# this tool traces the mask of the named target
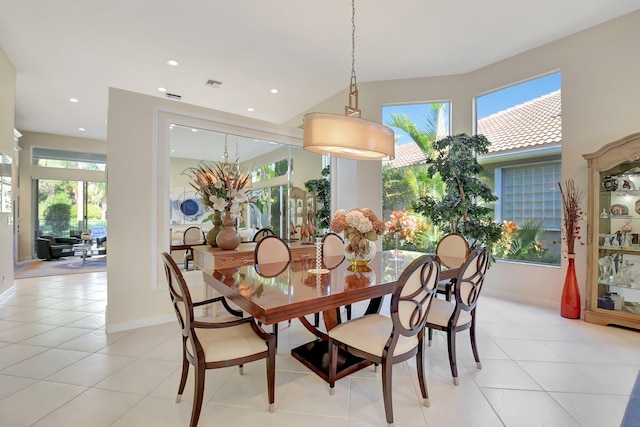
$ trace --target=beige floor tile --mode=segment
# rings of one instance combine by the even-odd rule
[[[0,349],[0,370],[2,370],[16,364],[26,360],[36,355],[49,350],[49,348],[19,344],[11,344]]]
[[[0,414],[2,414],[2,423],[3,427],[20,427],[29,426],[86,390],[84,387],[41,381],[39,381],[19,391],[0,401]]]
[[[514,426],[520,427],[533,426],[561,426],[565,427],[580,426],[577,420],[572,416],[546,392],[540,391],[497,389],[483,388],[483,392],[499,416],[507,427]]]
[[[1,373],[35,379],[43,379],[89,355],[89,353],[81,352],[71,350],[51,349],[38,354],[28,359],[4,369]]]
[[[193,401],[193,371],[189,376],[182,402],[174,403],[181,370],[181,345],[177,321],[113,334],[105,334],[106,273],[18,279],[14,288],[0,298],[0,426],[5,427],[36,425],[95,426],[188,426]],[[501,300],[487,294],[482,298],[477,337],[483,369],[478,371],[471,353],[467,331],[457,335],[459,386],[452,385],[445,334],[435,331],[433,345],[425,349],[425,368],[432,407],[421,406],[414,358],[394,366],[394,407],[396,427],[422,426],[475,427],[538,425],[570,425],[601,426],[618,425],[640,364],[640,333],[617,328],[603,327],[560,317],[557,310]],[[281,321],[276,367],[276,413],[268,413],[265,361],[246,364],[244,377],[239,375],[236,367],[207,371],[200,425],[231,426],[269,426],[273,427],[329,425],[355,427],[386,426],[379,373],[369,367],[337,382],[335,395],[330,397],[327,384],[290,356],[290,349],[314,339],[295,319],[290,326]],[[359,314],[367,304],[353,306]],[[387,299],[382,312],[389,312]],[[12,416],[4,418],[9,407]]]
[[[135,358],[124,356],[97,354],[91,354],[86,357],[58,371],[46,378],[47,381],[51,381],[84,386],[92,386],[96,384],[135,360]]]
[[[95,389],[89,389],[66,403],[35,423],[32,427],[57,427],[61,426],[70,427],[108,427],[141,400],[143,396],[105,390]]]
[[[559,393],[551,392],[550,395],[554,399],[584,427],[616,427],[620,426],[626,406],[626,399],[617,396],[590,394],[564,393]]]
[[[140,394],[148,394],[171,375],[175,371],[176,367],[175,362],[145,359],[137,359],[110,375],[95,385],[96,388]]]

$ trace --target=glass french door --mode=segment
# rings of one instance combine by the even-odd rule
[[[88,229],[102,237],[106,237],[107,223],[106,212],[107,206],[105,182],[61,180],[35,179],[33,187],[35,191],[34,198],[34,222],[35,238],[42,235],[57,237],[79,236],[83,229]]]

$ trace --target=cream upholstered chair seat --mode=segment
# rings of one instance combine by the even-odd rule
[[[342,342],[349,343],[349,346],[368,353],[377,355],[381,357],[393,328],[393,324],[392,319],[386,316],[378,314],[371,314],[351,320],[351,321],[341,324],[329,331],[329,337]],[[417,335],[409,337],[401,335],[393,351],[393,356],[398,356],[406,353],[416,348],[418,341]]]
[[[329,366],[329,380],[330,394],[334,394],[335,384],[338,376],[337,369],[339,356],[339,350],[382,366],[382,386],[386,420],[388,425],[393,425],[392,384],[393,365],[410,359],[415,356],[419,385],[424,405],[429,406],[428,392],[424,375],[424,329],[431,302],[433,301],[440,272],[440,265],[437,257],[425,255],[418,258],[406,267],[394,285],[390,303],[390,318],[377,313],[350,320],[335,327],[328,332]]]
[[[435,299],[432,301],[428,319],[430,324],[439,325],[443,327],[446,327],[456,307],[455,302],[451,302],[439,299]],[[457,327],[470,323],[472,321],[472,317],[470,313],[465,311],[461,311],[456,323]]]
[[[171,301],[181,328],[182,342],[182,369],[176,402],[180,402],[186,385],[190,364],[194,369],[194,399],[189,427],[196,427],[201,413],[207,369],[225,368],[231,366],[238,366],[241,374],[244,364],[262,359],[266,359],[268,402],[270,411],[274,411],[275,391],[275,338],[261,329],[252,317],[242,317],[242,312],[232,309],[222,296],[194,303],[185,279],[172,257],[164,251],[161,255],[168,284]],[[194,308],[209,305],[220,301],[227,311],[234,316],[230,319],[213,319],[194,316]]]
[[[265,340],[259,337],[253,330],[249,323],[245,323],[240,325],[228,328],[211,329],[197,328],[194,331],[205,353],[205,362],[216,362],[244,357],[246,355],[264,352],[268,350]],[[192,357],[194,354],[193,349],[188,345],[187,350]],[[219,344],[224,342],[224,346]],[[217,322],[207,322],[210,323],[219,323]]]

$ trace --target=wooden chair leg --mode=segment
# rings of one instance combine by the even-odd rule
[[[424,346],[424,340],[422,340],[418,348],[418,352],[416,356],[416,360],[417,372],[421,394],[423,398],[423,402],[425,406],[429,407],[430,403],[428,393],[428,391],[425,379],[424,364],[423,350]]]
[[[195,368],[195,378],[194,397],[192,413],[190,424],[190,427],[197,427],[198,422],[202,407],[205,379],[205,372],[204,363],[199,366]]]
[[[320,319],[320,313],[318,312],[314,314],[314,325],[315,327],[319,327]]]
[[[275,393],[275,355],[276,351],[275,342],[275,336],[273,340],[268,342],[268,356],[266,360],[267,366],[268,397],[269,399],[269,411],[272,412],[274,411]]]
[[[447,332],[448,350],[450,366],[453,378],[454,385],[458,385],[458,376],[456,359],[456,355],[455,332],[449,329]]]
[[[393,418],[392,395],[392,362],[388,360],[383,360],[381,364],[382,366],[382,385],[383,397],[386,419],[388,425],[393,425]]]
[[[427,328],[428,332],[428,346],[430,347],[432,342],[433,332],[434,331],[430,328]]]
[[[277,349],[278,343],[278,323],[274,323],[272,326],[272,332],[275,338],[275,346]]]
[[[189,363],[186,357],[185,352],[186,351],[184,347],[186,344],[186,339],[183,339],[183,362],[182,369],[181,378],[177,395],[176,402],[180,402],[185,388],[188,374],[189,367]]]
[[[330,337],[328,341],[329,365],[329,379],[330,395],[332,395],[336,392],[334,388],[335,386],[337,367],[338,357],[338,347],[334,345],[333,341]]]
[[[346,311],[347,320],[351,320],[352,316],[352,305],[350,304],[345,305]]]
[[[475,332],[475,316],[473,317],[470,329],[470,337],[472,350],[475,361],[478,369],[482,369],[482,366],[480,361],[478,352],[477,348],[477,344]]]

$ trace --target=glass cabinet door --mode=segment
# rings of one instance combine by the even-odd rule
[[[588,219],[588,235],[587,290],[585,312],[585,321],[606,325],[617,325],[640,329],[640,133],[637,133],[606,145],[595,153],[583,155],[588,162],[589,198],[587,215]],[[629,155],[635,152],[639,155]]]

